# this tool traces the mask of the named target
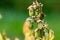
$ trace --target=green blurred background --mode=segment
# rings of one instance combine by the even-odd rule
[[[6,30],[6,32],[9,38],[10,36],[11,40],[15,39],[13,38],[17,36],[18,37],[22,40],[25,40],[23,39],[24,37],[22,30],[23,25],[26,18],[29,17],[27,7],[28,9],[28,6],[32,4],[33,1],[36,1],[34,0],[0,0],[0,32],[2,33],[3,30]],[[52,28],[54,30],[55,34],[55,39],[53,40],[60,40],[60,0],[38,0],[38,1],[43,3],[44,4],[43,11],[47,16],[45,17],[45,21],[47,21],[49,25],[49,28]]]

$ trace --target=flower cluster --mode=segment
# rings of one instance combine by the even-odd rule
[[[29,11],[29,16],[31,16],[27,18],[24,24],[23,28],[23,32],[25,36],[25,40],[53,40],[54,38],[54,31],[53,30],[48,28],[48,26],[47,21],[46,23],[44,19],[46,15],[42,12],[43,3],[42,5],[42,3],[38,3],[38,1],[34,1],[36,2],[32,2],[34,3],[28,7]],[[34,22],[35,23],[37,24],[37,28],[34,29],[34,24],[35,26]]]

